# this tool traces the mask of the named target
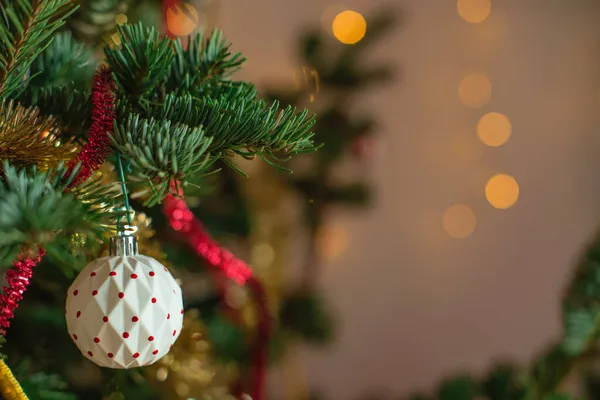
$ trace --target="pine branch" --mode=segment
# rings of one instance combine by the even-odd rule
[[[153,205],[161,201],[169,193],[171,182],[176,181],[184,181],[189,178],[191,174],[201,171],[206,171],[213,161],[207,151],[212,139],[204,136],[202,128],[191,128],[183,124],[141,118],[137,115],[131,115],[126,122],[115,126],[115,131],[111,137],[116,148],[130,163],[133,179],[146,182],[152,189],[150,198],[145,200],[147,205]]]
[[[66,138],[77,137],[82,137],[86,134],[91,122],[91,113],[92,105],[89,93],[75,88],[71,85],[62,87],[38,87],[31,84],[18,100],[22,104],[29,106],[36,106],[46,115],[52,115],[60,126],[60,135]]]
[[[171,41],[167,38],[161,38],[160,33],[153,28],[146,28],[141,24],[119,26],[117,32],[121,38],[122,47],[118,48],[105,47],[106,58],[120,90],[130,103],[137,107],[142,97],[154,91],[160,83],[166,79],[174,55],[171,45]]]
[[[88,89],[93,79],[93,76],[97,66],[97,62],[94,58],[93,51],[82,43],[75,40],[69,31],[65,31],[57,34],[51,44],[36,58],[31,67],[31,86],[37,87],[48,86],[66,86],[74,82],[80,87]]]
[[[206,135],[213,139],[210,149],[213,153],[234,153],[247,157],[280,152],[291,154],[313,151],[317,148],[313,145],[311,128],[315,123],[314,116],[309,116],[306,110],[296,114],[296,109],[290,106],[280,110],[277,101],[268,108],[263,100],[255,100],[251,97],[237,95],[245,88],[241,86],[215,98],[208,97],[196,98],[189,96],[167,96],[165,103],[148,109],[149,114],[161,120],[172,120],[191,126],[203,127]]]
[[[27,76],[29,67],[33,61],[50,43],[55,32],[64,24],[65,20],[75,9],[69,0],[1,0],[0,9],[0,97],[7,97],[20,89],[29,80]]]
[[[0,229],[4,233],[0,238],[0,265],[8,265],[14,260],[9,257],[25,247],[35,244],[45,247],[50,255],[62,262],[72,262],[72,256],[69,250],[71,235],[78,233],[87,238],[87,245],[94,246],[101,237],[114,226],[116,218],[121,214],[118,188],[103,184],[99,175],[92,177],[71,192],[66,191],[71,182],[67,168],[61,165],[55,170],[41,172],[35,168],[29,171],[17,169],[5,162],[4,167],[4,178],[0,186]]]
[[[188,45],[185,49],[182,39],[178,38],[174,43],[175,56],[171,68],[167,87],[169,91],[177,91],[181,93],[187,93],[215,79],[222,80],[226,79],[239,69],[246,59],[239,53],[231,54],[230,49],[231,45],[223,36],[222,32],[216,29],[206,39],[203,32],[191,37]]]

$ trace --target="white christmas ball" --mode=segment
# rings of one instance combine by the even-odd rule
[[[183,320],[183,305],[181,289],[168,270],[153,258],[141,255],[111,256],[98,259],[87,265],[77,277],[68,291],[66,303],[66,317],[68,332],[83,355],[100,366],[114,368],[133,368],[152,364],[168,353],[181,331]]]

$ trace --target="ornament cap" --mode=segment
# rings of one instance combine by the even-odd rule
[[[122,235],[110,238],[110,256],[133,256],[138,255],[138,247],[137,238],[132,235]]]

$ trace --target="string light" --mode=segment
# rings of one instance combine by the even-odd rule
[[[443,228],[450,237],[457,239],[463,239],[468,237],[474,232],[477,222],[475,214],[471,209],[471,208],[463,204],[455,204],[448,208],[444,214],[442,220],[442,224]]]
[[[184,10],[178,5],[168,8],[166,12],[166,16],[167,28],[170,33],[175,36],[188,36],[195,30],[199,22],[199,15],[195,7],[188,3],[182,3],[186,10]]]
[[[457,0],[457,9],[460,16],[466,21],[472,23],[480,23],[484,21],[489,15],[491,11],[491,0]]]
[[[485,75],[476,73],[471,73],[462,78],[458,87],[458,96],[461,102],[468,107],[473,108],[479,108],[490,102],[492,86],[490,81]]]
[[[478,136],[482,142],[489,146],[496,147],[503,145],[509,139],[512,130],[512,126],[508,118],[504,114],[493,112],[491,112],[484,115],[479,121],[477,127],[477,132]]]
[[[488,180],[485,190],[486,197],[489,203],[494,207],[500,209],[505,209],[509,208],[515,204],[519,197],[519,186],[516,180],[512,176],[505,174],[496,174]]]
[[[358,12],[350,10],[346,10],[338,14],[335,18],[332,25],[333,34],[341,43],[348,44],[354,44],[360,41],[365,36],[367,28],[367,24],[365,18]]]

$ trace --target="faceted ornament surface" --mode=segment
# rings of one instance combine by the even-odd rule
[[[67,295],[66,306],[66,318],[68,330],[74,342],[84,356],[100,366],[123,369],[150,365],[168,353],[170,348],[180,334],[183,322],[183,305],[181,289],[168,270],[153,258],[141,255],[133,256],[113,256],[101,258],[87,265],[72,284]]]

